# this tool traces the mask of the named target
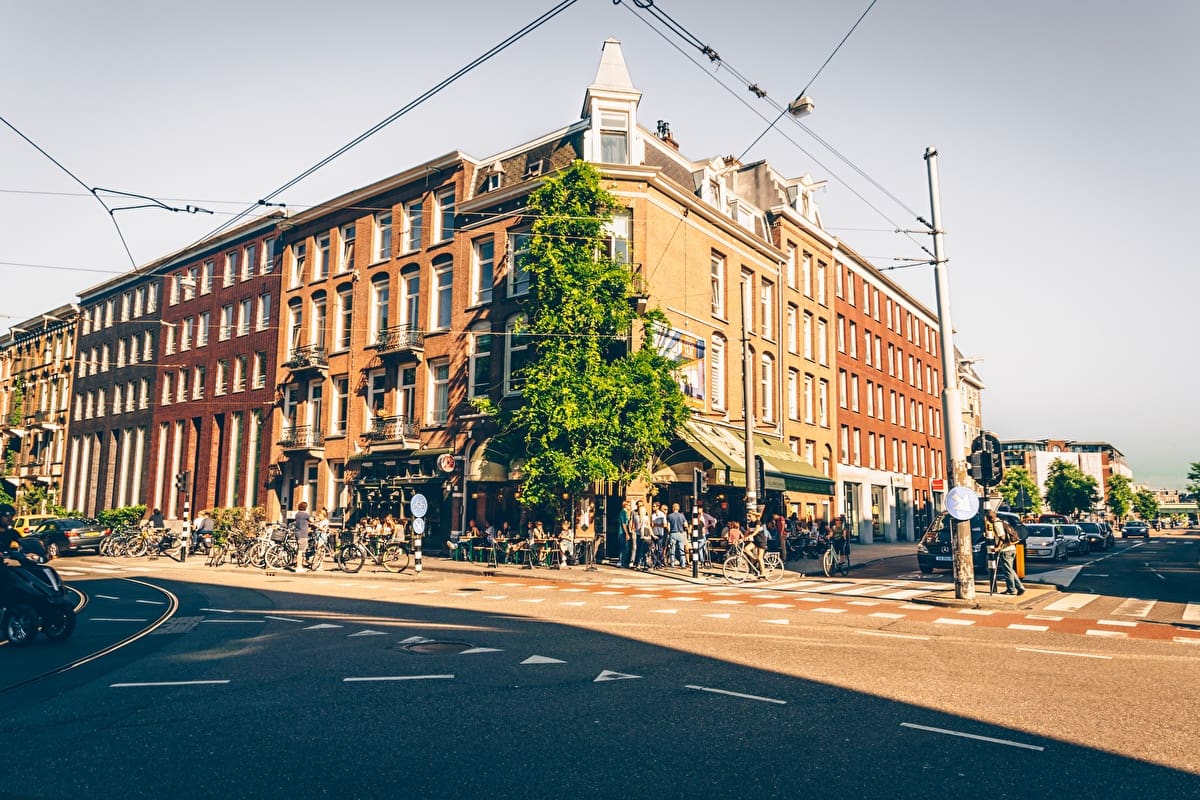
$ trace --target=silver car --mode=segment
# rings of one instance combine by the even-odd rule
[[[1090,552],[1090,544],[1086,534],[1082,528],[1076,524],[1067,524],[1058,526],[1066,541],[1069,554],[1078,553],[1086,554]]]
[[[1068,546],[1060,525],[1046,523],[1026,524],[1027,535],[1025,542],[1025,560],[1066,560],[1068,556]]]

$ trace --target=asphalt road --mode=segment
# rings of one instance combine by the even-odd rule
[[[1,648],[0,727],[9,757],[2,797],[381,797],[401,793],[425,797],[650,797],[717,796],[928,797],[956,792],[993,797],[1067,796],[1108,797],[1135,791],[1158,798],[1195,798],[1200,769],[1194,724],[1200,713],[1194,690],[1200,647],[1176,640],[1094,635],[1038,623],[1042,607],[995,612],[918,605],[867,593],[870,582],[792,582],[775,587],[711,588],[642,576],[572,573],[563,581],[456,574],[268,576],[249,571],[156,568],[126,561],[118,571],[73,580],[88,599],[77,636],[66,647]],[[1195,580],[1197,541],[1151,541],[1100,563],[1134,588]],[[13,689],[26,678],[152,628],[152,632],[67,671]],[[167,623],[153,629],[172,597],[179,600]],[[102,559],[62,561],[83,570]],[[1098,594],[1092,605],[1130,599]],[[1189,640],[1182,619],[1171,630]]]

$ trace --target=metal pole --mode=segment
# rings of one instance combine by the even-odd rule
[[[754,415],[752,401],[751,371],[753,367],[750,350],[746,317],[747,299],[747,280],[742,280],[740,284],[743,364],[744,437],[745,441],[746,515],[757,514],[758,508],[753,436],[754,428]]]
[[[184,497],[184,517],[182,533],[182,546],[180,556],[181,562],[186,562],[187,554],[190,543],[191,522],[190,507],[190,492]]]
[[[967,467],[956,354],[953,341],[947,261],[944,254],[936,147],[927,147],[924,157],[927,163],[931,210],[931,231],[933,238],[935,277],[943,385],[942,395],[944,440],[948,465],[947,477],[951,487],[968,486]],[[957,599],[974,600],[975,594],[971,525],[969,520],[957,522],[954,540],[954,554],[955,593]]]
[[[413,559],[414,561],[414,573],[419,576],[422,572],[422,551],[423,537],[420,535],[415,535],[413,539],[414,547]]]

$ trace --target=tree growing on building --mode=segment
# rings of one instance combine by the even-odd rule
[[[1108,478],[1108,492],[1106,500],[1107,507],[1112,515],[1118,522],[1124,519],[1129,513],[1133,506],[1133,491],[1129,480],[1125,475],[1113,474]]]
[[[1133,508],[1141,518],[1147,521],[1152,521],[1158,517],[1159,505],[1153,493],[1147,489],[1141,489],[1136,492],[1133,497]]]
[[[1085,473],[1077,466],[1057,458],[1050,466],[1047,479],[1044,484],[1046,502],[1055,513],[1073,515],[1079,512],[1090,511],[1100,498],[1095,477]]]
[[[1006,504],[1010,507],[1024,513],[1040,513],[1042,506],[1042,500],[1035,480],[1025,467],[1015,466],[1007,469],[1002,480],[997,489]]]
[[[590,165],[580,161],[545,182],[528,200],[533,220],[525,267],[532,277],[524,321],[513,333],[529,343],[530,357],[513,379],[521,388],[520,402],[498,408],[486,401],[477,405],[498,417],[500,443],[508,452],[525,457],[521,502],[527,506],[551,505],[565,493],[572,498],[584,493],[597,481],[628,481],[647,476],[652,457],[669,443],[689,413],[670,361],[655,350],[646,327],[666,321],[659,309],[640,313],[632,302],[638,290],[628,264],[609,256],[607,224],[621,204],[602,187],[601,175]],[[641,344],[634,345],[635,328]]]

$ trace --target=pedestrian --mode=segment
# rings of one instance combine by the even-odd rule
[[[652,517],[644,501],[639,500],[631,517],[631,524],[636,534],[635,546],[636,550],[634,566],[644,570],[649,569],[648,557],[652,542]]]
[[[1005,595],[1023,595],[1026,591],[1016,572],[1015,563],[1016,545],[1019,541],[1019,534],[1011,528],[998,516],[994,510],[988,510],[985,521],[994,533],[999,556],[1000,566],[1006,585]]]
[[[294,571],[300,573],[308,571],[304,568],[304,556],[307,549],[310,524],[310,515],[307,502],[301,501],[297,507],[294,517],[294,521],[297,545],[296,561]]]
[[[669,561],[672,566],[686,567],[686,557],[685,544],[686,540],[687,520],[680,510],[680,505],[677,501],[671,505],[671,512],[667,518],[670,541]]]
[[[160,509],[154,508],[149,518],[150,526],[159,531],[165,527],[165,523],[163,514]]]
[[[634,537],[631,520],[631,503],[627,498],[622,504],[618,519],[618,528],[621,544],[619,563],[621,568],[629,568],[632,562]]]

